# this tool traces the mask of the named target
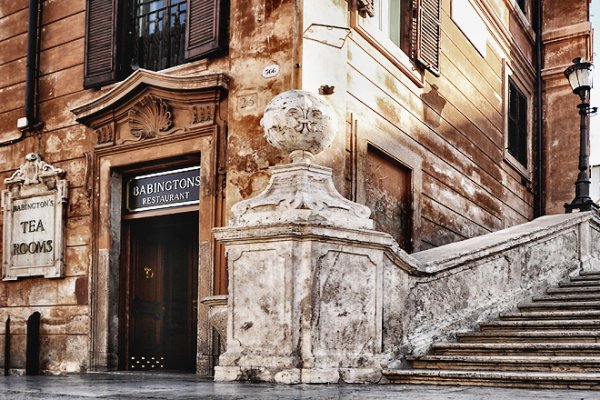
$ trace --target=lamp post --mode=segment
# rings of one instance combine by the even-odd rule
[[[579,58],[573,60],[574,64],[565,70],[565,75],[568,79],[574,93],[580,97],[581,102],[578,106],[580,118],[580,142],[579,165],[579,172],[575,187],[576,194],[574,200],[569,204],[565,204],[565,209],[568,214],[577,209],[580,211],[593,211],[598,212],[599,207],[590,197],[589,157],[588,154],[589,132],[589,115],[596,110],[589,107],[590,91],[593,86],[593,64]]]

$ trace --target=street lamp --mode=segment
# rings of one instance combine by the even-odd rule
[[[575,94],[579,95],[581,102],[578,106],[580,117],[580,142],[579,165],[579,172],[575,187],[576,195],[573,201],[569,204],[565,204],[565,209],[568,214],[577,209],[580,211],[591,211],[598,212],[599,207],[590,197],[589,159],[588,154],[589,130],[588,118],[591,113],[595,112],[596,108],[590,108],[590,91],[593,86],[593,63],[577,58],[573,60],[574,64],[565,70],[565,75],[568,80]]]

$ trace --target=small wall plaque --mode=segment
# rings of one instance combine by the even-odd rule
[[[279,75],[280,70],[280,66],[276,64],[271,64],[263,68],[262,75],[265,79],[273,78]]]
[[[65,206],[68,196],[68,182],[61,178],[65,175],[65,171],[50,165],[40,159],[39,155],[31,153],[26,156],[26,162],[9,178],[4,181],[6,189],[2,191],[2,205],[4,212],[3,251],[3,280],[7,281],[30,276],[43,276],[47,278],[59,278],[64,276],[64,232]]]

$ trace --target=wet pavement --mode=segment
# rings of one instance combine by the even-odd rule
[[[541,389],[537,390],[440,386],[394,385],[291,385],[293,386],[246,383],[215,383],[210,380],[193,375],[113,374],[94,374],[83,375],[26,377],[22,376],[0,377],[0,399],[59,399],[63,400],[80,399],[167,399],[171,400],[192,399],[345,399],[356,400],[360,399],[443,400],[490,400],[525,399],[548,400],[552,399],[569,400],[600,400],[600,391]]]

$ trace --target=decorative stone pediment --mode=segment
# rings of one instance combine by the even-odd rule
[[[2,191],[2,206],[4,211],[3,242],[3,280],[12,280],[29,276],[43,276],[47,278],[55,278],[64,276],[64,222],[68,192],[68,182],[62,178],[66,172],[43,161],[38,154],[31,153],[26,156],[26,162],[10,177],[4,180],[6,189]]]
[[[217,124],[217,110],[228,89],[230,79],[225,74],[188,75],[176,76],[140,69],[135,72],[124,81],[116,85],[113,89],[90,102],[77,107],[72,110],[78,121],[94,129],[96,134],[96,147],[101,148],[131,144],[144,141],[155,140],[187,133]]]

